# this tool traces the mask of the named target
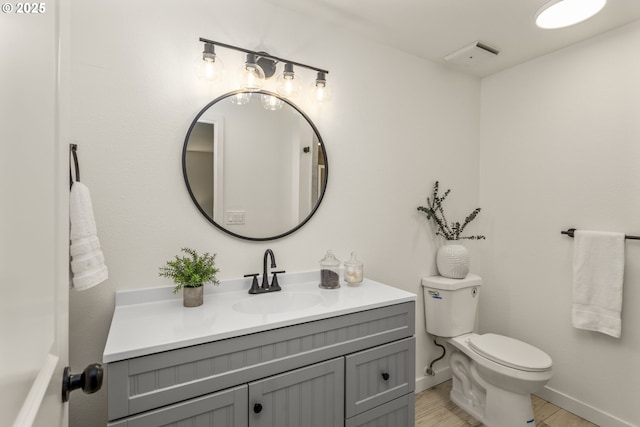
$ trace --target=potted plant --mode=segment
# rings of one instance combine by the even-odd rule
[[[452,190],[447,189],[442,196],[438,195],[440,182],[436,181],[433,188],[433,193],[431,197],[427,199],[427,207],[419,206],[417,210],[424,213],[427,219],[433,223],[436,229],[436,235],[444,238],[448,243],[452,241],[457,241],[462,239],[473,240],[485,239],[484,235],[473,235],[463,236],[462,234],[467,225],[473,221],[480,212],[481,208],[474,209],[465,219],[462,223],[453,221],[449,223],[446,218],[443,207],[443,203]],[[469,259],[468,250],[463,245],[457,244],[447,244],[440,247],[437,252],[436,263],[440,275],[451,278],[462,279],[469,273]]]
[[[173,292],[176,293],[183,289],[183,303],[185,307],[194,307],[202,305],[203,301],[203,285],[206,283],[220,284],[215,275],[220,271],[215,266],[215,254],[204,253],[201,257],[195,249],[183,248],[180,250],[188,256],[182,256],[176,255],[174,260],[167,261],[165,267],[160,267],[159,275],[163,277],[167,277],[172,279],[175,285]]]

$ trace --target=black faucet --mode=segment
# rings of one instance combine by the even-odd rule
[[[264,254],[263,263],[263,271],[262,284],[261,288],[264,289],[268,289],[269,287],[268,279],[267,274],[267,262],[268,256],[271,256],[271,268],[276,268],[277,266],[275,261],[275,257],[273,252],[271,249],[267,249]]]
[[[254,294],[278,291],[282,290],[277,279],[277,274],[284,273],[286,271],[272,271],[273,277],[270,285],[267,274],[267,262],[269,255],[271,258],[271,268],[276,268],[275,255],[271,249],[267,249],[264,254],[263,263],[263,271],[262,284],[259,288],[257,280],[258,273],[245,275],[245,277],[253,277],[251,288],[249,290],[249,294]]]

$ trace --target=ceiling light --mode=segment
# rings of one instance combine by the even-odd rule
[[[542,7],[536,14],[536,25],[541,28],[546,29],[552,29],[561,28],[573,25],[592,17],[600,11],[606,4],[606,0],[553,0]]]

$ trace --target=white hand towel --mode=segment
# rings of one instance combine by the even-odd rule
[[[89,189],[80,182],[74,182],[71,189],[70,200],[70,254],[72,258],[71,267],[73,275],[72,284],[74,289],[81,290],[90,288],[100,283],[108,278],[108,271],[104,263],[104,257],[100,248]]]
[[[574,236],[574,262],[572,324],[576,328],[600,332],[619,338],[621,334],[621,318],[624,266],[624,249],[625,235],[621,233],[576,230]]]

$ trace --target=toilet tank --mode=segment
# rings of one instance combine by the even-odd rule
[[[480,287],[483,280],[478,276],[470,273],[465,279],[452,279],[439,276],[433,276],[422,279],[423,293],[425,308],[425,317],[427,333],[441,337],[453,337],[473,332],[475,323]]]

